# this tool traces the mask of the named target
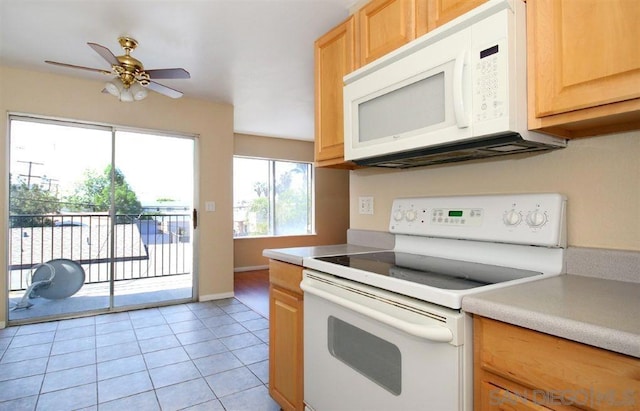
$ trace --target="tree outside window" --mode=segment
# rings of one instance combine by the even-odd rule
[[[293,162],[241,157],[234,157],[234,237],[259,236],[300,235],[313,233],[312,178],[312,165],[308,163]]]

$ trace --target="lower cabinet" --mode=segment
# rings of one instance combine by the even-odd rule
[[[475,316],[474,321],[474,410],[640,410],[640,359],[489,319]]]
[[[303,394],[303,293],[299,286],[302,279],[302,267],[278,261],[271,260],[269,264],[270,295],[269,330],[269,391],[271,396],[280,406],[284,411],[295,410],[304,410]]]

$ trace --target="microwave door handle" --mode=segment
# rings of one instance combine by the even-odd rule
[[[466,51],[462,51],[455,60],[453,72],[453,98],[454,114],[458,128],[465,128],[469,126],[469,117],[465,109],[464,98],[464,83],[463,85],[464,77],[464,69],[466,58]]]
[[[311,294],[345,308],[353,311],[414,336],[424,339],[436,342],[447,343],[453,341],[453,333],[445,326],[417,324],[401,320],[388,314],[382,313],[370,308],[317,288],[307,283],[303,280],[300,284],[301,289],[306,293]]]

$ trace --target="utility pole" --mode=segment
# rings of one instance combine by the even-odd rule
[[[20,174],[20,176],[26,176],[28,179],[27,183],[27,187],[31,188],[32,167],[35,163],[35,165],[44,165],[44,163],[41,163],[29,161],[16,161],[20,163],[25,163],[29,164],[28,171],[28,175]],[[32,176],[37,178],[41,178],[41,176]]]

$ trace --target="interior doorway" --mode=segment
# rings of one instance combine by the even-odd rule
[[[192,219],[194,208],[195,138],[105,126],[10,115],[9,186],[9,254],[7,271],[8,281],[9,322],[30,322],[75,316],[86,313],[144,307],[192,300],[194,293],[193,256],[194,232]]]

